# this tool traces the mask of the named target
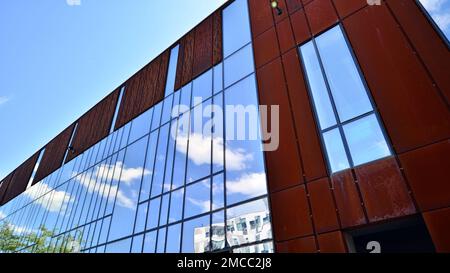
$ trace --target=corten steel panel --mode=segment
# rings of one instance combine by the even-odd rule
[[[207,70],[212,67],[213,51],[213,36],[213,21],[212,15],[206,19],[199,25],[195,28],[195,44],[194,48],[193,69],[193,78],[201,74]]]
[[[309,29],[305,13],[303,9],[301,9],[292,14],[290,18],[293,31],[296,43],[299,45],[306,41],[310,39],[311,35]]]
[[[222,13],[220,9],[213,14],[213,65],[215,65],[219,63],[223,60],[223,44],[222,23]]]
[[[25,191],[26,189],[36,163],[39,156],[39,152],[38,152],[28,159],[14,171],[14,174],[10,180],[9,185],[2,201],[1,205],[5,204],[19,195]]]
[[[113,117],[117,103],[119,90],[116,90],[105,98],[79,119],[77,129],[72,142],[73,152],[67,154],[66,162],[68,162],[105,137],[109,134]]]
[[[120,105],[119,112],[115,126],[115,129],[118,129],[156,104],[164,98],[165,87],[170,53],[170,50],[167,50],[159,56],[141,70],[126,82],[125,87],[125,92]]]
[[[450,137],[450,118],[449,111],[445,103],[433,86],[431,80],[411,48],[408,42],[387,9],[386,5],[365,8],[344,20],[344,25],[350,40],[389,134],[392,140],[395,150],[399,153],[403,152]]]
[[[304,185],[292,188],[272,194],[271,197],[272,220],[273,224],[274,236],[277,241],[283,241],[299,237],[311,235],[313,231],[305,188]]]
[[[292,30],[289,18],[286,18],[286,19],[278,23],[277,22],[276,29],[277,31],[280,48],[281,53],[284,53],[295,46],[295,41]]]
[[[359,196],[358,190],[354,181],[350,169],[342,172],[338,173],[332,175],[331,179],[338,211],[339,216],[342,228],[346,228],[351,227],[362,225],[367,223],[366,217],[365,217],[363,209],[361,205],[361,200]]]
[[[431,74],[433,78],[445,97],[448,104],[450,101],[450,82],[449,78],[450,72],[450,54],[447,46],[445,42],[435,30],[432,25],[414,1],[406,0],[389,0],[387,2],[401,26],[417,51],[420,57]]]
[[[280,54],[278,43],[277,35],[274,26],[268,30],[255,38],[253,43],[254,47],[254,51],[255,63],[257,69],[264,65],[278,57]]]
[[[446,207],[450,206],[450,188],[449,177],[450,155],[450,139],[442,142],[416,150],[403,154],[399,156],[401,164],[404,169],[405,174],[419,208],[423,211]]]
[[[327,176],[326,166],[322,154],[322,150],[320,144],[320,140],[316,130],[317,126],[316,125],[301,68],[297,49],[295,48],[282,56],[288,88],[291,101],[293,114],[296,127],[301,156],[304,169],[304,174],[307,181],[313,180]]]
[[[355,172],[357,177],[362,196],[370,222],[374,222],[413,214],[416,212],[414,204],[411,197],[408,192],[407,186],[403,178],[395,158],[390,158],[381,160],[361,166],[355,168]]]
[[[179,55],[176,75],[175,88],[177,90],[192,80],[193,60],[194,55],[195,39],[195,29],[186,34],[181,40],[180,43]]]
[[[305,237],[291,240],[282,242],[276,243],[276,249],[277,253],[313,253],[317,252],[317,248],[314,236],[308,236],[310,237]]]
[[[265,152],[269,189],[271,192],[281,190],[299,184],[304,183],[302,172],[302,166],[298,152],[290,109],[286,86],[284,81],[283,70],[280,58],[266,65],[257,71],[258,91],[261,105],[279,105],[279,145],[277,150]],[[271,120],[270,111],[269,109],[269,121]],[[266,128],[264,131],[268,131]]]
[[[426,224],[431,237],[434,243],[437,252],[441,252],[450,253],[450,208],[443,208],[445,209],[436,210],[429,212],[423,213],[424,220]]]
[[[264,3],[260,0],[248,0],[249,5],[251,26],[253,36],[255,37],[259,35],[270,28],[274,26],[274,22],[273,18],[272,9],[269,2]]]
[[[366,6],[367,4],[367,0],[333,0],[335,6],[338,13],[341,18],[343,18],[360,9]]]
[[[344,237],[341,231],[336,231],[334,232],[326,233],[318,235],[318,237],[319,249],[321,253],[346,253],[347,251],[345,242]]]
[[[309,4],[305,5],[306,16],[310,25],[313,34],[317,34],[325,30],[330,27],[338,21],[338,18],[332,3],[331,0],[314,0]]]
[[[3,199],[6,193],[9,186],[9,184],[14,174],[14,172],[11,173],[1,181],[0,186],[0,205],[3,205]]]
[[[151,105],[149,104],[144,104],[144,109],[141,109],[143,113],[146,110],[159,102],[164,99],[165,93],[166,84],[168,72],[169,60],[170,56],[170,52],[171,51],[167,50],[158,58],[160,58],[160,62],[158,75],[158,79],[155,92],[153,92],[154,96]]]
[[[332,193],[329,185],[328,178],[325,178],[320,180],[312,182],[307,185],[310,198],[312,211],[314,222],[315,229],[317,233],[323,233],[333,231],[339,229],[339,225]]]
[[[68,146],[75,124],[72,124],[57,136],[45,146],[45,150],[37,171],[34,178],[33,185],[40,181],[55,171],[62,166],[65,154],[67,150]]]
[[[291,14],[302,7],[302,5],[301,0],[285,0],[288,11]]]

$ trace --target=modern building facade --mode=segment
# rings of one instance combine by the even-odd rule
[[[450,252],[450,187],[448,167],[450,163],[450,85],[449,30],[424,0],[280,0],[276,9],[269,0],[234,0],[225,4],[91,109],[0,182],[0,237],[2,252],[169,253],[235,252],[240,253],[302,252]],[[227,106],[240,106],[244,113],[243,124],[236,115],[238,111]],[[256,128],[256,135],[248,128]]]

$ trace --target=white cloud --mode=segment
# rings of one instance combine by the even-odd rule
[[[226,186],[228,193],[237,193],[249,196],[256,196],[261,195],[266,193],[266,177],[265,173],[261,172],[259,173],[255,173],[245,174],[240,177],[236,180],[227,181]]]
[[[0,220],[4,219],[4,217],[5,219],[7,215],[2,211],[0,211]]]
[[[436,23],[441,29],[445,31],[446,30],[450,27],[450,10],[449,8],[450,0],[420,0],[420,1],[425,8],[430,14],[433,19],[434,19]]]

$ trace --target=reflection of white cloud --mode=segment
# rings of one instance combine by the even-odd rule
[[[49,193],[52,189],[47,184],[43,183],[37,187],[33,187],[29,190],[25,192],[25,196],[26,196],[33,200],[38,204],[50,212],[58,212],[61,207],[65,208],[69,202],[73,202],[73,198],[67,192],[63,191],[54,190],[53,192]],[[38,192],[44,192],[48,193],[44,195],[38,199]]]
[[[226,185],[228,193],[236,193],[251,196],[256,196],[261,195],[266,193],[266,178],[265,173],[261,172],[262,173],[255,173],[245,174],[238,178],[237,180],[227,181]]]
[[[196,165],[209,164],[211,160],[211,140],[213,140],[213,164],[219,165],[223,165],[223,158],[224,142],[223,138],[217,137],[213,139],[209,136],[204,136],[198,133],[192,133],[189,138],[189,149],[188,156]],[[235,149],[227,148],[225,151],[225,155],[227,159],[227,169],[232,171],[243,170],[247,167],[245,162],[251,161],[253,158],[252,154],[246,153],[245,149]],[[181,152],[185,154],[187,150],[187,137],[184,135],[177,137],[177,151]]]
[[[196,206],[201,208],[203,212],[209,211],[210,209],[210,201],[199,200],[194,198],[187,197],[187,200],[192,204]]]
[[[7,215],[2,211],[0,211],[0,220],[4,219],[4,217],[5,219]]]
[[[110,186],[111,179],[118,181],[119,180],[125,185],[129,186],[136,181],[140,181],[142,174],[147,175],[151,173],[150,171],[141,167],[137,168],[127,168],[121,161],[114,165],[106,164],[102,164],[96,168],[91,178],[85,179],[81,176],[77,176],[76,180],[84,186],[91,193],[96,192],[104,198],[108,198],[109,195],[113,196],[117,193],[116,200],[117,198],[117,204],[125,208],[134,209],[135,205],[135,200],[138,194],[136,191],[130,193],[133,196],[128,196],[117,186]],[[101,186],[96,184],[101,183]]]

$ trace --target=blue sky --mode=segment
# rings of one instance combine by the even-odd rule
[[[227,0],[167,0],[163,1],[145,0],[80,0],[81,6],[72,6],[67,4],[70,0],[12,0],[0,2],[0,84],[0,180],[35,152],[104,97],[226,1]]]

